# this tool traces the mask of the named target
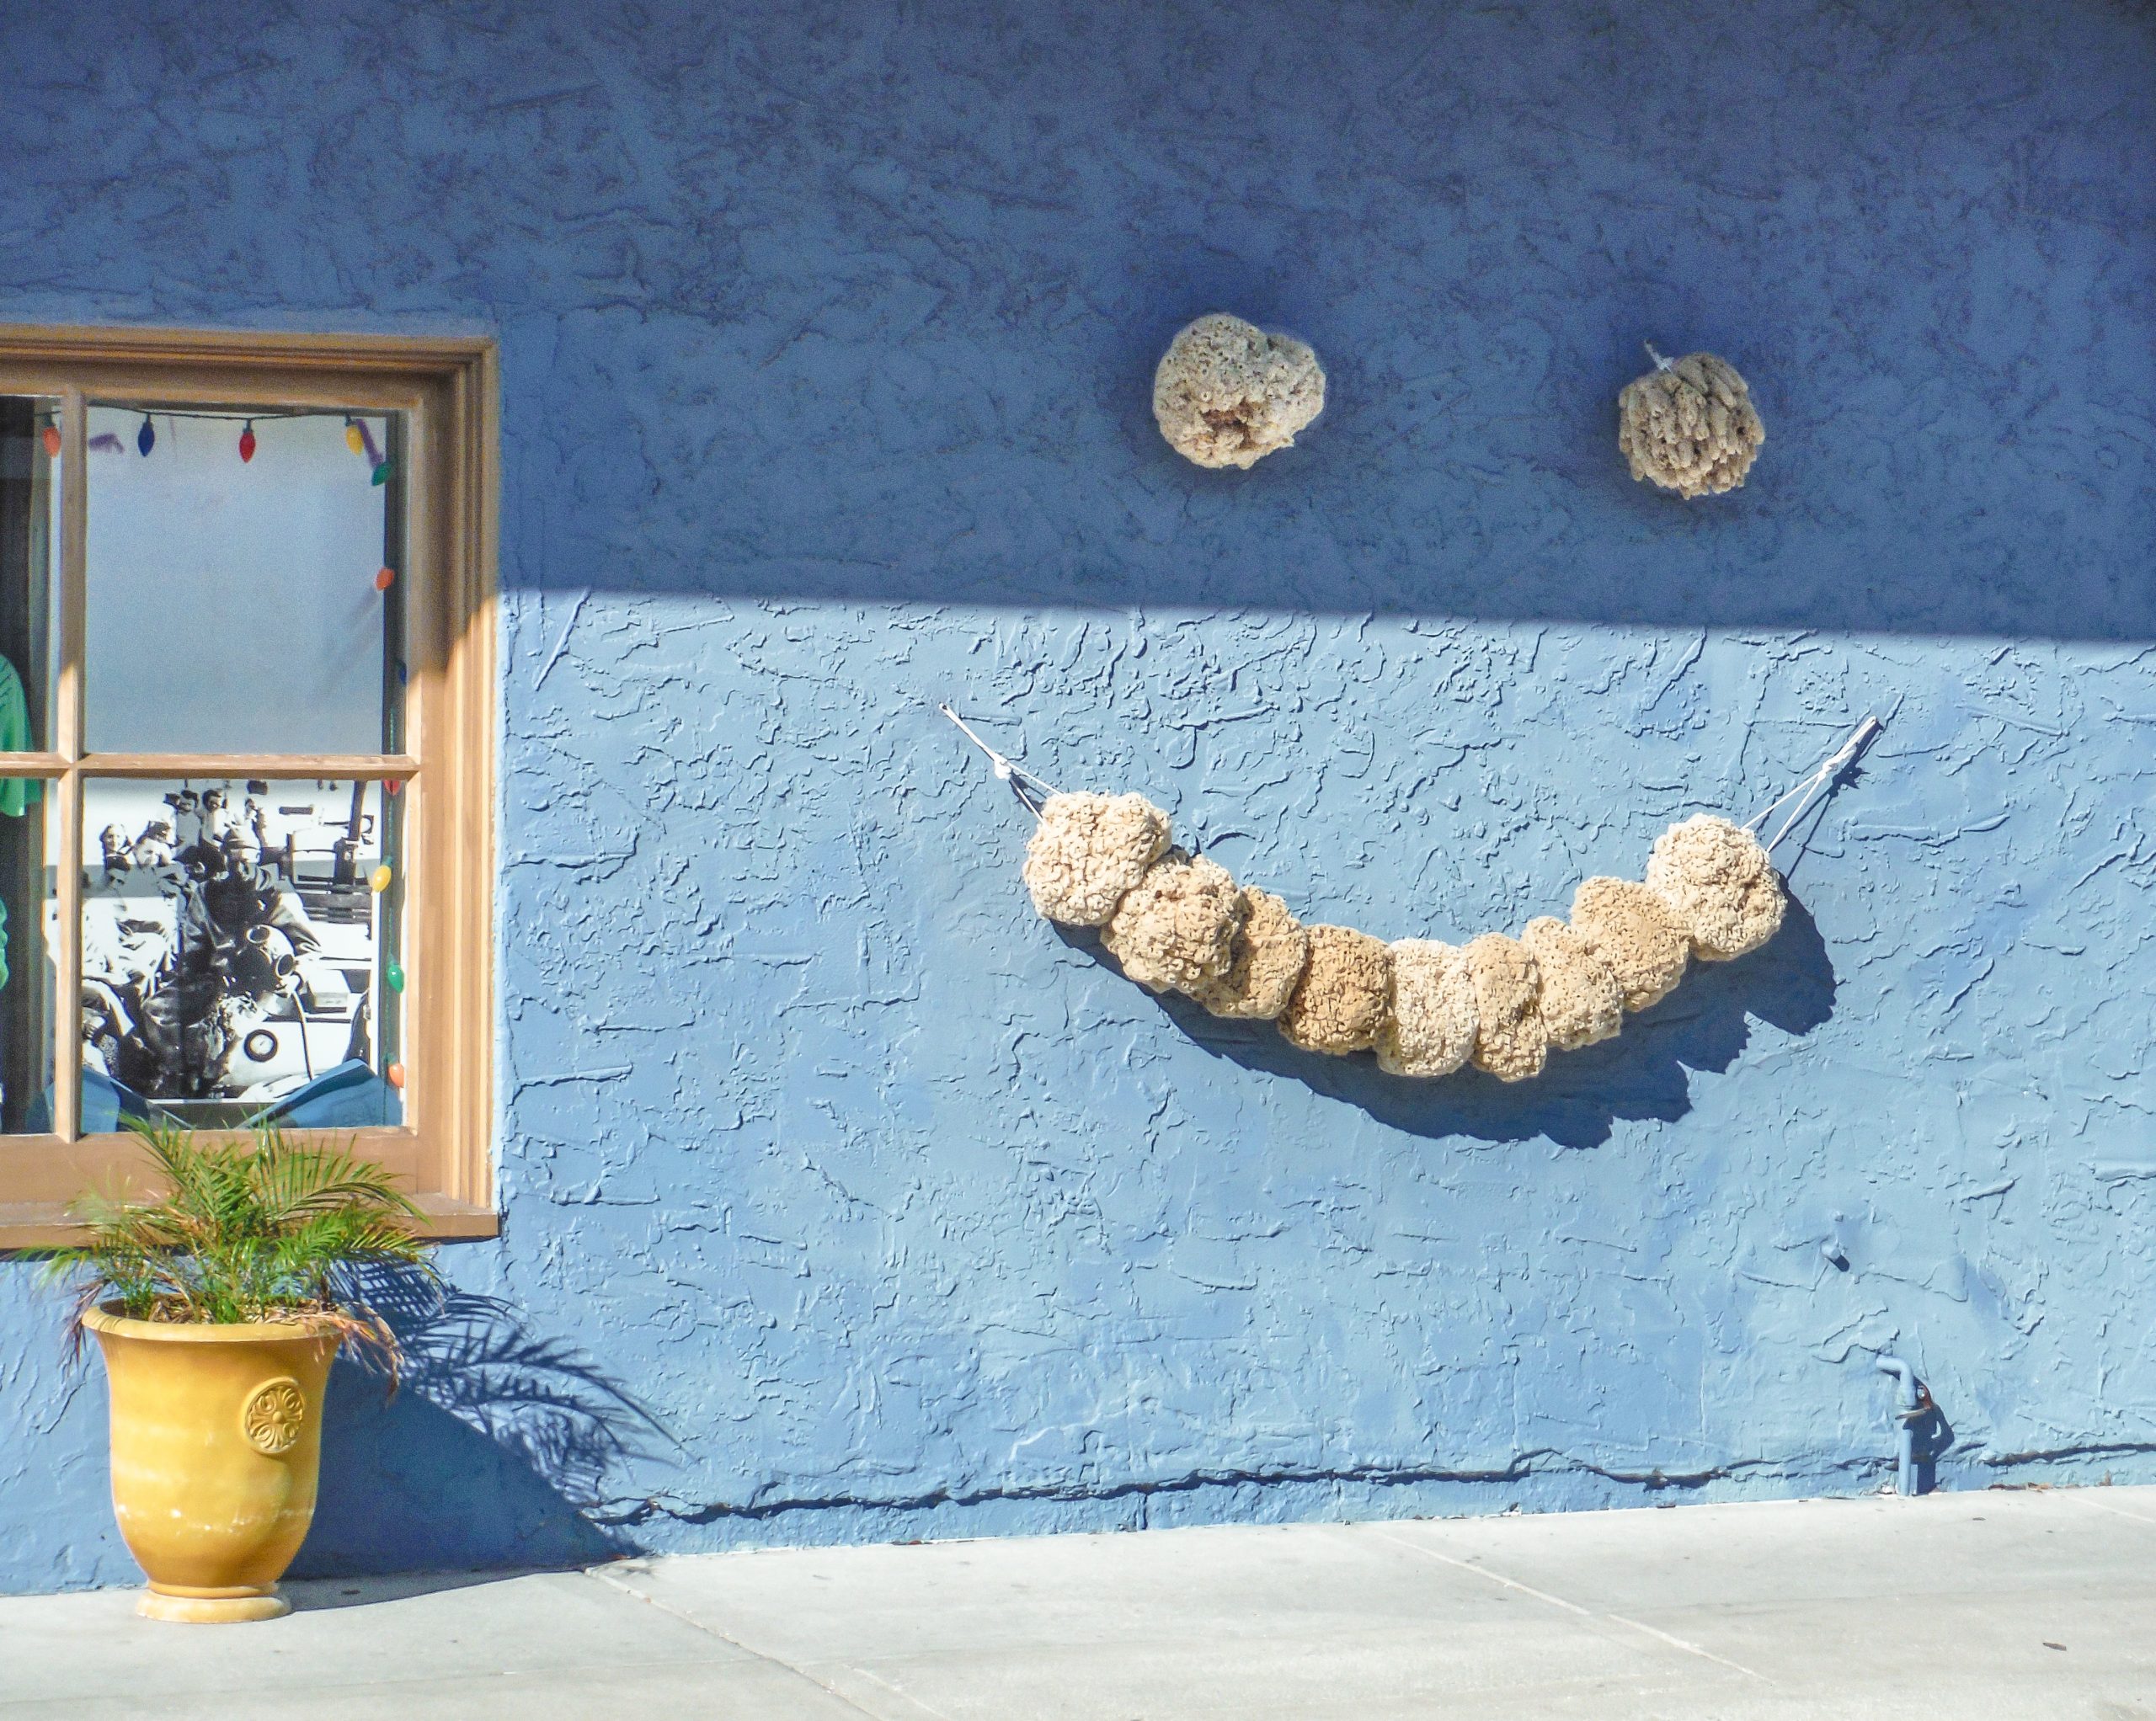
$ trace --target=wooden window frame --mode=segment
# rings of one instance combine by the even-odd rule
[[[0,1137],[0,1250],[49,1247],[79,1238],[67,1204],[87,1191],[124,1191],[141,1179],[145,1156],[131,1135],[79,1133],[82,786],[93,777],[392,778],[416,784],[404,814],[404,948],[425,954],[404,997],[404,1043],[413,1048],[403,1127],[328,1132],[398,1174],[427,1215],[430,1233],[443,1240],[498,1235],[493,1179],[494,794],[498,725],[497,630],[498,361],[495,343],[483,339],[0,325],[0,394],[60,400],[60,527],[51,573],[59,587],[57,671],[48,752],[0,754],[0,776],[45,779],[56,836],[60,947],[56,950],[54,1132]],[[85,556],[88,506],[88,405],[93,399],[160,402],[177,408],[228,403],[404,414],[408,476],[406,752],[398,754],[97,754],[84,749]]]

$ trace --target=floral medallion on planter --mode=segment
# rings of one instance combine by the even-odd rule
[[[264,1383],[248,1398],[243,1413],[243,1426],[247,1437],[256,1450],[270,1457],[289,1452],[298,1441],[306,1422],[306,1399],[298,1383],[286,1376]]]

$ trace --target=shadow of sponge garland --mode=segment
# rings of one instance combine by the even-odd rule
[[[1123,896],[1102,932],[1102,945],[1118,959],[1128,977],[1153,991],[1184,990],[1226,974],[1232,962],[1235,937],[1247,915],[1247,904],[1229,873],[1215,863],[1172,848],[1148,870],[1140,882]]]
[[[1572,933],[1564,921],[1546,915],[1529,920],[1518,940],[1535,961],[1540,980],[1538,1008],[1550,1048],[1572,1052],[1617,1036],[1621,1027],[1624,995],[1612,967]]]
[[[1219,977],[1203,979],[1186,988],[1189,995],[1214,1015],[1228,1018],[1271,1020],[1280,1015],[1303,972],[1309,956],[1310,934],[1278,896],[1252,887],[1244,887],[1241,893],[1246,914],[1234,938],[1230,966]]]
[[[1135,887],[1170,843],[1168,815],[1135,793],[1107,796],[1086,791],[1052,795],[1042,804],[1038,824],[1028,843],[1022,875],[1038,914],[1065,925],[1104,926],[1125,892]]]
[[[1657,358],[1657,369],[1629,384],[1620,393],[1619,446],[1628,460],[1633,477],[1689,499],[1741,487],[1764,440],[1764,429],[1743,379],[1726,360],[1709,353],[1695,353],[1672,362]]]
[[[1476,1067],[1508,1083],[1539,1075],[1546,1060],[1547,1036],[1539,1010],[1540,978],[1534,958],[1522,944],[1501,934],[1482,934],[1469,942],[1463,952],[1474,983],[1478,1026],[1470,1059]]]
[[[1391,943],[1393,983],[1391,1009],[1374,1044],[1377,1062],[1387,1073],[1410,1077],[1436,1077],[1453,1074],[1466,1062],[1476,1040],[1477,1023],[1474,983],[1463,951],[1438,940],[1408,939]]]
[[[1620,990],[1624,1010],[1633,1012],[1646,1010],[1668,994],[1683,978],[1689,955],[1690,936],[1683,922],[1662,898],[1636,881],[1598,876],[1584,881],[1575,891],[1570,927],[1575,940],[1609,967]]]
[[[1656,840],[1644,874],[1646,887],[1667,902],[1704,960],[1725,961],[1746,954],[1767,942],[1780,927],[1785,904],[1784,892],[1764,849],[1752,834],[1721,818],[1702,813],[1672,827]]]
[[[1389,1012],[1391,985],[1391,953],[1384,941],[1352,929],[1326,924],[1310,926],[1308,963],[1278,1020],[1279,1031],[1291,1043],[1305,1050],[1342,1055],[1372,1047]]]
[[[1198,317],[1177,333],[1155,369],[1154,411],[1162,434],[1177,451],[1201,466],[1248,468],[1267,454],[1291,445],[1296,434],[1318,416],[1324,404],[1325,376],[1311,347],[1289,335],[1267,333],[1243,319],[1220,312]]]

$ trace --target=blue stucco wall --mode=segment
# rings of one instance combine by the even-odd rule
[[[798,3],[124,4],[0,19],[0,317],[498,333],[504,349],[501,1241],[448,1254],[457,1298],[413,1324],[416,1377],[393,1408],[344,1383],[310,1570],[542,1561],[646,1548],[1766,1496],[1876,1486],[1892,1451],[1880,1348],[1913,1358],[1940,1401],[1945,1484],[2156,1479],[2150,909],[2156,882],[2156,360],[2150,285],[2156,23],[2132,4],[1510,5]],[[1024,819],[932,711],[947,696],[1056,781],[1147,791],[1231,867],[1318,916],[1398,936],[1518,926],[1694,808],[1752,811],[1873,709],[1889,733],[1790,856],[1796,909],[1783,934],[1529,1086],[1400,1084],[1146,996],[1031,915],[1016,875]],[[104,1499],[102,1380],[61,1366],[54,1303],[0,1268],[0,1590],[128,1580]],[[1183,465],[1151,427],[1150,370],[1176,326],[1215,307],[1302,333],[1329,365],[1331,404],[1304,444],[1242,475]],[[1647,339],[1729,354],[1754,382],[1769,442],[1742,493],[1689,507],[1631,484],[1614,448],[1613,400]]]

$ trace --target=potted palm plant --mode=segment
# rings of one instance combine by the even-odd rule
[[[307,1534],[317,1497],[323,1406],[329,1368],[340,1346],[351,1345],[395,1379],[397,1338],[364,1296],[360,1275],[384,1266],[431,1272],[417,1208],[382,1168],[264,1123],[237,1140],[158,1125],[139,1128],[163,1189],[152,1197],[78,1203],[88,1240],[50,1256],[50,1274],[74,1282],[70,1336],[78,1350],[84,1329],[97,1338],[109,1376],[112,1488],[120,1533],[151,1580],[137,1611],[152,1618],[197,1623],[271,1619],[290,1610],[275,1586]]]

